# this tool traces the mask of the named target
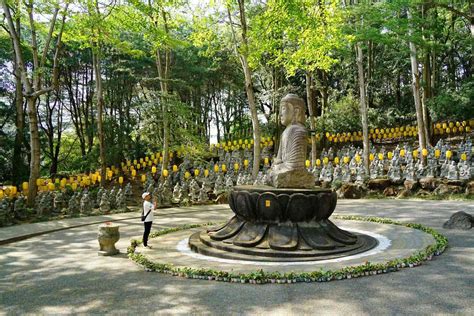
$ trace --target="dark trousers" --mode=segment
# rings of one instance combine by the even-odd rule
[[[151,220],[150,222],[144,222],[144,228],[143,241],[143,245],[146,246],[147,246],[148,238],[151,230],[152,224]]]

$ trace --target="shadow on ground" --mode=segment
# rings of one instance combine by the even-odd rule
[[[473,213],[473,206],[465,202],[415,201],[341,201],[336,213],[391,217],[401,221],[422,223],[438,230],[450,239],[450,248],[441,256],[415,269],[404,269],[399,272],[356,279],[321,283],[281,285],[264,285],[234,284],[184,279],[156,273],[147,273],[127,259],[124,254],[114,257],[101,257],[97,255],[96,226],[82,227],[41,236],[0,248],[0,311],[10,314],[25,313],[45,313],[49,314],[68,313],[149,313],[214,314],[233,313],[260,314],[265,312],[296,314],[316,312],[323,314],[415,314],[449,313],[474,314],[472,303],[474,296],[474,237],[471,231],[443,230],[441,226],[453,212],[463,210]],[[169,214],[158,219],[154,227],[170,227],[184,224],[226,220],[230,215],[230,211],[204,211],[181,214]],[[141,223],[134,220],[121,222],[121,238],[117,247],[124,253],[131,237],[140,235],[142,230]]]

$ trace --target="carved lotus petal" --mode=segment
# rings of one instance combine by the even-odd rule
[[[268,238],[267,238],[270,249],[281,250],[293,250],[297,248],[298,244],[298,232],[296,224],[290,223],[288,224],[283,224],[279,225],[277,224],[273,224],[269,226]]]
[[[331,193],[321,193],[319,196],[319,210],[318,219],[327,219],[334,211],[336,206],[337,200],[337,194],[333,192]]]
[[[208,233],[211,239],[218,240],[222,240],[233,237],[234,235],[238,233],[244,224],[246,222],[242,219],[238,218],[238,216],[234,216],[221,230],[214,232],[210,232]]]
[[[340,242],[340,243],[348,245],[355,244],[357,241],[357,236],[356,236],[351,233],[346,231],[339,228],[329,220],[322,220],[321,225],[326,231],[329,236],[336,241]]]
[[[324,250],[333,249],[340,244],[329,238],[325,231],[324,231],[319,224],[315,223],[311,226],[299,225],[298,223],[298,229],[301,236],[303,238],[307,245],[314,249]]]
[[[252,201],[251,197],[248,191],[241,191],[239,192],[233,192],[232,191],[231,196],[233,196],[234,204],[235,209],[233,209],[234,212],[239,215],[246,219],[254,219],[255,217],[255,205]]]
[[[299,193],[291,195],[290,199],[288,203],[287,212],[287,216],[290,221],[295,222],[310,221],[314,216],[314,206],[311,202],[311,199],[306,195]]]
[[[238,246],[251,247],[257,245],[264,237],[267,230],[267,225],[263,224],[259,224],[250,222],[246,222],[240,231],[233,240],[233,244]]]
[[[265,221],[270,220],[274,221],[283,217],[283,209],[280,204],[276,195],[276,194],[268,192],[264,192],[266,193],[262,193],[258,199],[257,204],[258,214],[258,218]]]
[[[290,197],[290,195],[286,194],[279,194],[277,195],[278,201],[283,210],[282,214],[280,218],[280,221],[286,221],[288,218],[287,209]]]

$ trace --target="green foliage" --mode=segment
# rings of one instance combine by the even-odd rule
[[[463,84],[459,89],[448,88],[432,99],[428,103],[431,115],[435,121],[450,120],[468,120],[474,118],[474,80],[471,79]]]
[[[424,261],[431,260],[433,256],[437,256],[444,252],[448,245],[448,239],[437,231],[429,227],[415,223],[404,223],[385,218],[353,216],[334,216],[334,218],[345,220],[351,220],[372,222],[382,224],[386,224],[403,226],[419,230],[431,235],[434,239],[435,243],[427,246],[425,249],[416,251],[407,257],[394,259],[383,263],[374,264],[367,261],[363,264],[356,266],[350,266],[334,270],[325,270],[321,269],[316,271],[299,273],[293,271],[284,273],[276,272],[266,272],[262,269],[248,273],[235,273],[224,271],[200,268],[182,267],[175,267],[174,264],[154,262],[150,260],[143,254],[134,251],[143,242],[140,240],[132,239],[131,244],[127,249],[128,257],[133,261],[142,266],[148,271],[154,271],[192,279],[213,280],[227,282],[250,283],[254,284],[275,283],[318,282],[326,282],[334,280],[348,279],[397,271],[402,268],[411,268],[422,264]],[[214,224],[209,223],[204,225],[188,225],[160,230],[152,233],[149,238],[155,238],[170,233]]]
[[[252,30],[254,39],[251,49],[251,63],[256,68],[261,58],[264,62],[282,66],[286,69],[289,75],[293,75],[299,69],[310,71],[317,69],[329,70],[337,61],[332,51],[343,46],[348,41],[352,40],[352,36],[344,34],[341,27],[345,18],[344,13],[337,1],[327,1],[323,2],[311,0],[272,0],[267,3],[264,11],[256,17]]]
[[[340,100],[333,103],[327,113],[317,121],[318,132],[349,132],[361,130],[361,124],[359,116],[359,105],[358,101],[352,93],[342,97]]]
[[[57,93],[61,96],[64,122],[59,158],[59,173],[71,173],[93,170],[98,167],[97,115],[92,67],[92,51],[100,52],[105,104],[104,122],[108,165],[117,164],[125,158],[132,159],[160,150],[162,146],[163,115],[156,61],[157,48],[171,50],[168,106],[171,125],[171,149],[188,148],[193,159],[206,158],[206,145],[215,129],[209,126],[219,123],[219,140],[252,136],[240,62],[233,48],[233,38],[227,15],[227,5],[231,10],[236,31],[240,22],[236,13],[236,1],[196,1],[168,0],[112,2],[101,0],[78,0],[71,4],[72,10],[67,16],[59,62],[60,86]],[[412,124],[415,120],[411,82],[408,41],[416,43],[421,68],[429,57],[432,73],[432,95],[426,99],[433,120],[465,120],[474,118],[472,70],[472,37],[470,31],[470,3],[465,0],[457,1],[439,0],[422,7],[419,1],[404,0],[386,1],[358,1],[356,5],[344,5],[341,1],[291,0],[270,0],[265,2],[245,1],[248,26],[248,47],[240,46],[238,50],[247,54],[253,71],[254,87],[261,118],[263,113],[269,122],[262,125],[263,135],[274,135],[276,131],[275,106],[281,95],[290,91],[305,96],[305,73],[310,71],[314,78],[316,113],[320,113],[324,90],[328,92],[328,102],[324,117],[318,117],[317,130],[337,133],[360,130],[357,72],[353,47],[355,40],[363,47],[370,128]],[[8,33],[0,28],[0,144],[0,182],[9,181],[12,171],[13,149],[15,134],[14,78],[11,72],[13,53]],[[38,48],[41,55],[48,31],[48,19],[56,2],[35,1],[35,14],[44,18],[37,20]],[[26,8],[21,2],[7,1],[12,6],[20,3],[22,10],[14,10],[20,19],[22,31],[22,48],[26,65],[31,69],[32,54],[30,29]],[[42,174],[46,176],[52,163],[47,149],[42,152]],[[44,78],[45,82],[51,79],[47,60]],[[40,129],[43,145],[48,144],[44,131]],[[422,88],[427,89],[428,82],[420,77]],[[53,34],[53,45],[58,33],[59,22]],[[84,139],[85,146],[81,152],[79,137]],[[408,8],[414,17],[408,21],[406,13]],[[57,140],[58,130],[54,128],[54,136]],[[30,139],[25,128],[25,140]],[[29,168],[20,167],[25,174]],[[48,61],[54,52],[49,50]],[[236,32],[238,43],[241,34]]]

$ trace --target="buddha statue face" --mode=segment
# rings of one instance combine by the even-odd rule
[[[282,125],[287,126],[294,124],[299,123],[304,125],[305,119],[305,108],[304,101],[296,95],[289,94],[281,100],[280,107],[280,120]]]
[[[282,125],[287,126],[292,123],[294,114],[294,110],[292,105],[291,104],[286,102],[282,102],[280,106],[280,120]]]

